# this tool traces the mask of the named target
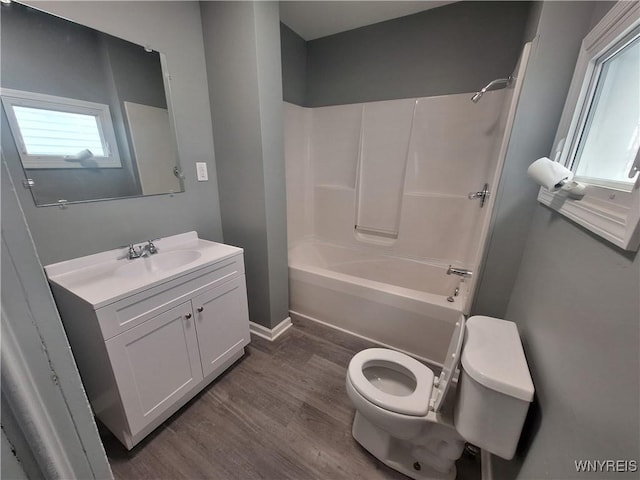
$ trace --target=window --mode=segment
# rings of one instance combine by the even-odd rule
[[[598,78],[589,106],[585,123],[573,158],[577,179],[588,183],[631,191],[638,174],[633,168],[640,141],[640,79],[638,74],[640,65],[640,29],[634,29],[632,40],[597,63],[597,69],[593,76]]]
[[[587,184],[586,196],[580,200],[569,199],[564,192],[551,192],[542,188],[538,197],[540,201],[622,248],[636,251],[640,242],[639,222],[640,214],[640,80],[640,4],[636,2],[618,2],[594,29],[584,39],[556,137],[556,158],[575,173],[575,180]]]
[[[1,89],[2,100],[13,136],[25,169],[48,168],[84,168],[88,166],[95,168],[118,168],[122,166],[119,158],[109,109],[107,105],[54,96],[14,90]]]

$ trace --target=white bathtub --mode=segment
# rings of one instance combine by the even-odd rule
[[[435,364],[442,365],[455,323],[461,316],[467,293],[466,284],[459,277],[446,275],[446,268],[414,260],[376,254],[369,251],[317,242],[308,242],[296,246],[289,251],[290,308],[292,313],[313,319],[385,345],[401,350]],[[455,288],[459,288],[459,293],[455,297]],[[453,302],[448,301],[447,297],[453,298]]]

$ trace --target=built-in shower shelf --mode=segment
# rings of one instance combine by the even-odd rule
[[[330,190],[351,191],[355,191],[355,188],[351,186],[339,185],[321,184],[323,185],[316,185],[315,188],[327,189]]]

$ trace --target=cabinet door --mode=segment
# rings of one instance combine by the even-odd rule
[[[203,378],[199,355],[193,315],[190,301],[154,317],[144,323],[110,339],[106,343],[116,380],[132,436],[138,432],[198,385]]]
[[[249,343],[249,323],[245,279],[243,275],[211,290],[194,297],[192,302],[196,319],[196,327],[203,372],[205,377],[212,373],[218,366],[236,352],[238,348],[243,347]]]

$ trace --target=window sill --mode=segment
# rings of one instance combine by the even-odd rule
[[[91,157],[87,163],[81,162],[65,160],[65,157],[59,156],[34,156],[23,154],[21,155],[24,170],[45,169],[82,169],[91,168],[95,169],[118,168],[122,169],[122,164],[119,158],[107,157]]]
[[[569,198],[566,192],[552,192],[544,188],[539,189],[538,201],[558,212],[566,217],[624,250],[637,251],[640,244],[640,231],[638,221],[638,208],[631,208],[625,205],[633,205],[639,201],[637,186],[632,193],[618,192],[617,196],[622,198],[622,202],[618,203],[609,200],[605,197],[612,191],[589,185],[587,193],[580,201]]]

